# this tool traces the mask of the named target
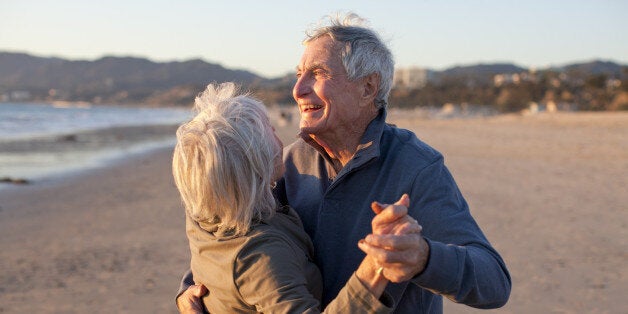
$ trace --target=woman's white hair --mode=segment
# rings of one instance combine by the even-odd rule
[[[327,16],[325,21],[306,32],[305,44],[326,35],[330,36],[334,40],[344,44],[344,48],[341,52],[341,58],[344,67],[350,80],[359,79],[374,73],[378,74],[380,82],[378,92],[375,101],[376,108],[384,108],[387,106],[389,94],[393,84],[394,66],[394,62],[392,54],[386,45],[380,38],[376,32],[366,26],[367,21],[354,13],[349,13],[345,15],[337,14],[334,16]]]
[[[270,216],[275,212],[276,203],[271,190],[275,157],[282,153],[276,142],[265,107],[261,102],[246,95],[238,95],[235,83],[224,83],[218,86],[210,84],[195,100],[195,108],[197,115],[190,121],[180,126],[177,132],[177,143],[175,147],[173,159],[173,175],[187,212],[196,222],[218,222],[221,229],[237,235],[245,234],[249,230],[252,220]]]

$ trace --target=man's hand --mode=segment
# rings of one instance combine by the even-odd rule
[[[376,214],[372,222],[372,226],[373,234],[379,235],[388,234],[400,235],[414,233],[421,233],[422,228],[415,219],[407,215],[409,203],[409,197],[407,194],[403,194],[397,202],[391,205],[374,202],[370,205],[372,209]]]
[[[373,202],[372,209],[377,214],[372,223],[373,234],[367,235],[364,241],[360,241],[359,246],[364,252],[374,257],[378,264],[382,266],[384,276],[392,282],[402,282],[410,279],[424,270],[429,256],[429,246],[426,241],[421,235],[421,227],[416,220],[406,214],[409,203],[409,196],[405,193],[395,204],[389,205]]]
[[[176,302],[178,309],[181,314],[204,314],[204,305],[201,299],[201,297],[208,293],[208,289],[202,285],[192,285],[178,297]]]

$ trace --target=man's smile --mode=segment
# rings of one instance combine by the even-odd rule
[[[323,107],[322,105],[312,104],[307,104],[305,105],[301,105],[301,111],[304,112],[313,112],[322,109]]]

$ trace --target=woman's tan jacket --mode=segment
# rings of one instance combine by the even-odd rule
[[[207,223],[198,223],[187,215],[186,228],[191,251],[191,268],[195,282],[205,285],[210,293],[203,298],[206,308],[213,313],[321,313],[319,302],[322,292],[322,279],[319,271],[313,262],[313,246],[294,210],[285,206],[270,218],[254,224],[249,232],[244,236],[229,236],[217,224]],[[354,273],[336,298],[325,309],[325,313],[389,313],[392,309],[383,304],[363,286]]]

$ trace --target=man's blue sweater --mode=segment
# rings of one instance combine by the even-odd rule
[[[371,222],[374,216],[370,206],[371,202],[393,203],[406,193],[410,196],[409,214],[415,218],[423,228],[422,233],[431,248],[427,268],[408,283],[389,284],[387,290],[397,302],[396,313],[442,313],[442,294],[453,301],[479,308],[495,308],[505,304],[510,294],[511,279],[503,260],[490,244],[470,214],[467,204],[446,167],[441,154],[418,139],[412,132],[385,124],[386,112],[382,109],[377,118],[370,123],[352,160],[337,173],[332,166],[332,161],[322,148],[306,136],[287,147],[284,156],[286,172],[277,189],[278,199],[298,212],[314,244],[317,264],[320,268],[324,279],[323,306],[333,299],[364,258],[364,254],[357,246],[358,241],[371,232]]]

